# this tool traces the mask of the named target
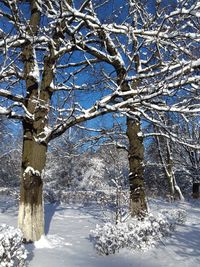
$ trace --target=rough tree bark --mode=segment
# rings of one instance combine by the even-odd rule
[[[38,240],[44,232],[43,197],[42,191],[43,191],[42,173],[44,169],[46,160],[47,144],[45,143],[37,143],[37,137],[42,135],[47,124],[47,112],[46,107],[37,109],[37,105],[33,99],[38,99],[38,89],[33,89],[30,95],[27,100],[27,108],[30,113],[32,111],[35,117],[33,122],[23,121],[23,129],[24,135],[23,140],[22,163],[22,171],[20,193],[20,200],[18,221],[19,227],[22,231],[26,242]],[[50,100],[50,94],[47,92],[41,92],[40,97],[40,102],[42,101],[46,102],[47,107]],[[30,91],[30,87],[27,87],[27,91]]]
[[[144,170],[143,165],[144,155],[144,151],[143,138],[141,134],[141,130],[140,119],[134,119],[127,117],[127,134],[129,142],[128,156],[129,164],[129,171],[130,171],[129,175],[130,193],[130,208],[131,216],[136,216],[140,218],[144,217],[147,212],[147,205],[145,196],[144,185]]]
[[[18,225],[23,233],[25,242],[30,242],[39,240],[44,231],[43,193],[43,185],[42,176],[46,161],[46,156],[48,145],[48,141],[44,142],[40,142],[41,139],[46,136],[45,131],[48,126],[48,115],[50,107],[50,103],[52,94],[52,90],[51,85],[54,79],[56,63],[60,55],[54,54],[55,48],[59,50],[62,41],[63,31],[65,27],[65,23],[64,18],[60,23],[52,35],[52,41],[49,45],[48,50],[48,54],[44,55],[42,73],[39,71],[36,52],[34,46],[34,39],[40,26],[40,16],[41,18],[39,3],[33,0],[30,0],[31,15],[29,24],[27,27],[27,33],[30,37],[22,50],[22,58],[24,65],[24,77],[26,84],[26,91],[27,93],[24,104],[31,118],[23,121],[23,133],[22,170],[20,193],[19,213],[18,218]],[[62,9],[65,9],[64,2],[63,2]],[[67,3],[71,4],[70,0]]]
[[[129,172],[130,199],[130,213],[133,218],[135,216],[139,218],[143,218],[147,213],[148,209],[145,192],[144,187],[144,168],[143,164],[144,158],[144,147],[142,134],[141,129],[141,122],[140,117],[135,117],[127,116],[126,121],[126,126],[127,128],[126,133],[128,140],[129,145],[128,150]],[[126,81],[122,84],[122,88],[124,92],[130,90],[129,85]],[[138,81],[132,81],[131,88],[137,88],[138,84]],[[119,77],[123,76],[123,72],[118,74]],[[136,57],[135,62],[139,61]],[[126,100],[126,97],[123,98]],[[134,108],[131,109],[134,111]]]
[[[18,220],[18,224],[23,233],[24,239],[27,242],[39,240],[44,231],[43,207],[42,186],[43,188],[42,175],[42,170],[44,169],[46,158],[46,154],[47,146],[45,145],[37,144],[34,140],[33,128],[28,129],[28,125],[24,126],[23,152],[22,165],[22,172],[20,192],[20,200]]]
[[[25,242],[35,241],[39,239],[44,232],[43,197],[43,190],[42,173],[44,169],[46,160],[47,144],[38,142],[38,136],[42,138],[48,123],[48,113],[51,96],[50,85],[54,76],[53,72],[55,61],[51,54],[45,58],[42,78],[40,78],[34,46],[31,42],[28,42],[23,49],[22,55],[22,59],[24,63],[24,77],[26,84],[26,88],[27,94],[25,104],[27,110],[31,116],[30,119],[23,120],[23,134],[22,169],[20,192],[20,197],[18,221],[18,227],[22,230]],[[30,36],[37,35],[37,30],[40,24],[40,13],[36,4],[35,1],[30,1],[31,9],[31,17],[29,27],[27,31]]]

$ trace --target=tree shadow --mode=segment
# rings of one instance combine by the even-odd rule
[[[61,203],[56,202],[54,203],[45,204],[44,208],[45,216],[45,235],[47,235],[49,233],[50,227],[51,222],[56,211],[57,211],[60,204]]]
[[[47,235],[49,233],[50,227],[51,222],[55,213],[58,209],[59,203],[49,203],[44,205],[44,209],[45,217],[44,215],[45,221],[45,235]],[[35,247],[34,243],[26,243],[28,244],[24,244],[28,252],[27,261],[28,265],[31,262],[34,257],[34,253]]]
[[[28,243],[30,244],[25,244],[25,248],[26,248],[28,252],[27,259],[27,263],[30,263],[34,257],[34,250],[35,248],[34,243]]]
[[[174,253],[178,255],[182,258],[186,260],[188,257],[192,257],[194,259],[199,259],[200,261],[200,230],[199,225],[197,225],[193,224],[195,225],[185,226],[180,226],[179,231],[176,232],[169,242],[169,244],[174,246]],[[180,228],[182,228],[181,230],[180,232]]]

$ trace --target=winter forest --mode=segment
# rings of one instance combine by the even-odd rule
[[[56,267],[102,266],[107,267],[193,267],[200,266],[200,86],[200,0],[0,0],[0,267]]]

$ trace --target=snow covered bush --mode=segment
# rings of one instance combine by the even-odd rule
[[[1,225],[0,226],[0,267],[22,267],[26,266],[27,251],[22,243],[23,238],[22,234],[20,230],[10,226],[3,224]]]
[[[175,228],[176,223],[180,223],[181,213],[177,211],[175,214],[171,213],[166,216],[164,214],[160,213],[155,216],[150,214],[143,219],[144,220],[132,219],[126,222],[120,223],[116,225],[108,223],[102,226],[97,225],[95,230],[91,230],[91,238],[98,253],[102,255],[106,255],[113,254],[119,251],[119,249],[126,247],[132,250],[145,250],[154,246],[165,237],[170,235]]]
[[[162,213],[167,219],[171,224],[181,224],[185,223],[186,219],[186,215],[187,215],[185,210],[179,209],[174,209],[172,210],[163,210],[161,211]]]

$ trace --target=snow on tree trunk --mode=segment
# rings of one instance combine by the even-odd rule
[[[177,194],[179,198],[179,200],[184,201],[184,197],[179,186],[176,184],[176,179],[175,181],[175,185],[174,186]]]
[[[143,166],[144,152],[143,139],[141,135],[141,131],[140,120],[138,119],[133,119],[128,117],[127,120],[127,134],[129,142],[128,159],[129,157],[129,168],[130,172],[129,176],[130,190],[130,208],[131,216],[144,217],[147,212],[147,205],[145,196],[144,185],[144,176],[143,172],[144,172]]]
[[[27,110],[32,114],[34,114],[34,120],[30,121],[26,120],[23,121],[23,127],[24,135],[23,140],[22,163],[22,170],[20,194],[19,217],[18,221],[19,227],[24,235],[24,238],[27,242],[39,240],[42,234],[44,234],[43,196],[42,189],[43,185],[42,178],[42,173],[45,166],[47,147],[47,143],[39,141],[44,136],[48,121],[48,108],[51,94],[47,89],[46,83],[41,83],[40,90],[37,82],[27,77],[26,83],[27,85]],[[50,81],[50,69],[48,73]],[[46,82],[48,80],[46,76],[45,78]],[[32,101],[36,99],[38,101]]]
[[[171,199],[175,200],[177,197],[180,200],[184,200],[184,198],[181,191],[180,187],[177,185],[175,176],[174,172],[173,163],[173,158],[172,151],[169,140],[167,138],[166,142],[167,148],[167,159],[166,174],[168,179],[169,187],[169,188]]]
[[[51,54],[45,58],[42,76],[41,79],[37,61],[37,57],[34,45],[31,41],[23,48],[22,58],[24,65],[24,76],[26,84],[26,92],[27,92],[25,105],[30,117],[23,120],[23,129],[24,135],[23,140],[22,163],[22,171],[20,193],[20,198],[18,220],[18,224],[24,236],[24,240],[27,242],[39,240],[44,231],[43,195],[43,190],[42,173],[45,166],[47,147],[47,142],[42,142],[41,139],[46,135],[46,131],[48,124],[48,115],[51,96],[50,85],[52,82],[54,75],[55,58]],[[40,12],[36,3],[32,0],[31,5],[31,9],[30,30],[27,32],[31,35],[36,34],[40,23]]]
[[[18,223],[19,227],[23,233],[24,239],[27,242],[39,240],[42,234],[44,234],[44,226],[43,203],[43,196],[42,192],[43,188],[42,175],[46,159],[46,153],[47,147],[42,144],[38,144],[31,138],[31,134],[28,129],[25,129],[25,134],[23,146],[22,172],[20,194],[20,201],[18,219]]]
[[[170,142],[167,138],[165,141],[166,154],[166,158],[165,160],[164,154],[161,147],[161,141],[159,137],[157,135],[156,140],[157,144],[159,153],[159,156],[165,172],[167,178],[169,194],[171,202],[172,201],[176,200],[174,199],[184,200],[184,197],[179,186],[177,185],[176,178],[174,173],[173,158],[172,151],[171,147]],[[154,127],[155,129],[157,128],[155,127]]]
[[[146,197],[144,189],[144,170],[143,166],[144,154],[144,148],[140,122],[140,117],[131,117],[127,116],[126,123],[127,129],[126,134],[128,138],[129,146],[128,151],[129,171],[129,175],[130,197],[130,212],[132,217],[136,216],[139,217],[144,217],[148,210],[147,206]],[[122,91],[127,92],[130,88],[128,82],[124,82],[122,86]],[[131,85],[131,88],[137,88],[138,82],[134,81]],[[119,70],[119,78],[124,75],[122,71],[122,74]],[[124,99],[126,100],[127,98],[125,95]],[[134,108],[131,109],[134,111]]]

